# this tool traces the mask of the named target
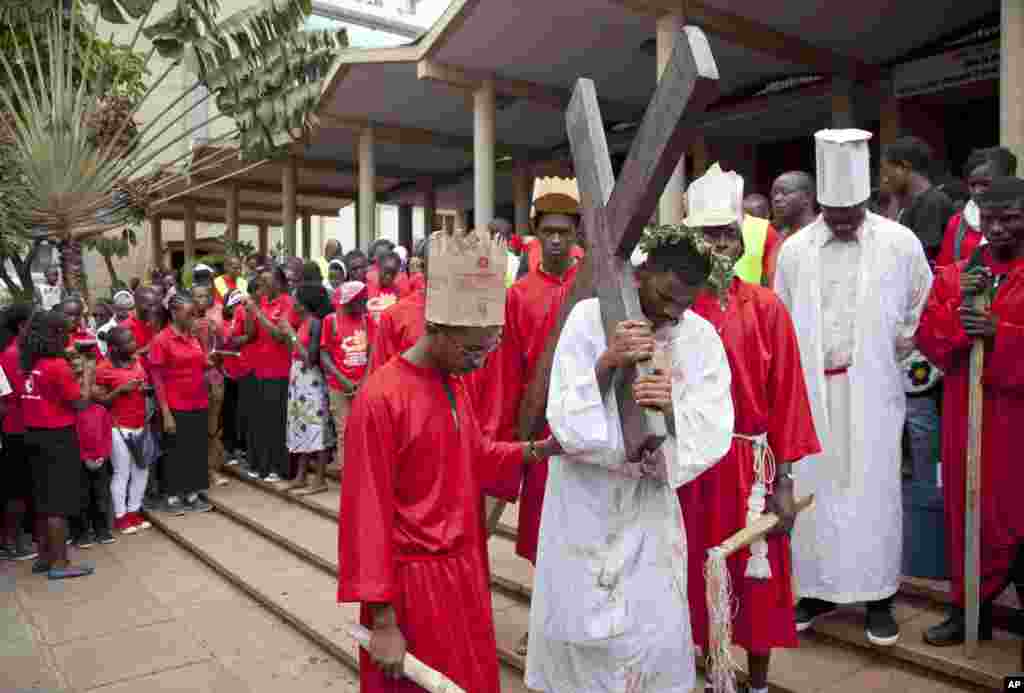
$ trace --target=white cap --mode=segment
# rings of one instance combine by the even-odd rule
[[[830,207],[853,207],[869,199],[871,192],[870,154],[868,142],[872,136],[870,132],[858,129],[819,130],[815,135],[817,194],[819,204]]]
[[[691,183],[687,190],[688,213],[682,222],[687,226],[693,228],[709,226],[724,226],[734,223],[741,223],[743,218],[742,204],[744,185],[743,177],[732,171],[724,172],[718,163],[714,163],[705,174]]]

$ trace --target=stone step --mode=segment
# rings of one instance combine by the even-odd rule
[[[173,518],[163,513],[146,513],[154,525],[272,612],[353,670],[358,672],[358,648],[345,634],[345,624],[358,621],[358,605],[336,603],[336,577],[288,548],[239,522],[226,512],[214,512]],[[520,672],[506,665],[501,672],[501,690],[513,693],[526,693]],[[299,523],[310,514],[290,506],[285,523]],[[509,605],[495,604],[496,616]]]

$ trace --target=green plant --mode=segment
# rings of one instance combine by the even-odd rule
[[[248,241],[232,239],[226,231],[218,240],[224,245],[226,255],[236,257],[244,261],[248,257],[256,252],[256,246],[252,243]]]
[[[113,264],[113,257],[123,258],[128,256],[133,246],[137,245],[137,235],[133,228],[124,228],[119,236],[111,235],[97,236],[84,241],[83,246],[100,254],[103,258],[106,267],[111,279],[111,291],[113,292],[119,289],[126,288],[127,284],[119,278]]]

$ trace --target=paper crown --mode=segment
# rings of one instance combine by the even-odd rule
[[[580,196],[575,178],[547,177],[535,179],[533,191],[533,214],[543,213],[570,214],[578,215]]]
[[[502,326],[505,321],[504,309],[506,288],[505,279],[507,260],[507,246],[503,240],[493,236],[486,230],[475,229],[464,233],[433,233],[429,245],[426,302],[426,321],[432,324],[468,327]]]
[[[815,132],[817,195],[819,204],[830,207],[850,207],[858,205],[868,200],[871,194],[871,180],[869,143],[872,133],[858,129],[828,129]]]
[[[724,172],[718,163],[714,163],[705,174],[691,183],[686,192],[686,197],[688,213],[682,223],[692,228],[710,226],[723,226],[735,223],[741,223],[743,216],[742,206],[744,183],[743,178],[734,172]]]

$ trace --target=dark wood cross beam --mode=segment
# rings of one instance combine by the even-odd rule
[[[616,183],[614,178],[594,83],[588,79],[578,79],[566,117],[577,182],[580,190],[586,253],[572,292],[561,308],[557,329],[553,331],[520,407],[519,432],[524,441],[536,437],[542,431],[555,346],[568,314],[577,302],[596,295],[600,302],[605,334],[610,338],[619,322],[629,319],[644,319],[635,285],[630,258],[675,167],[698,133],[692,122],[718,95],[718,71],[707,39],[702,30],[688,25],[677,35],[670,63],[665,68]],[[637,373],[634,368],[616,373],[615,387],[628,460],[635,459],[642,450],[655,448],[665,436],[665,421],[661,413],[642,409],[632,398],[631,385]],[[639,371],[646,372],[649,367],[642,364]]]

